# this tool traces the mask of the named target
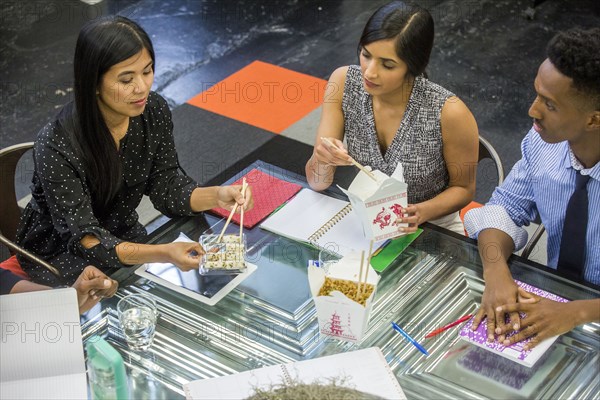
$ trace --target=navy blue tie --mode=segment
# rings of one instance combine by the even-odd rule
[[[588,220],[588,200],[587,183],[590,177],[589,175],[583,175],[577,170],[576,177],[576,187],[568,203],[565,218],[561,241],[559,257],[557,267],[559,271],[563,272],[569,277],[578,279],[582,278],[585,259],[586,235]]]

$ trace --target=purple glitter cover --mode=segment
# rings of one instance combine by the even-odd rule
[[[543,350],[540,354],[541,345],[536,346],[533,350],[524,351],[523,348],[531,339],[527,339],[509,346],[505,346],[497,341],[487,342],[487,331],[486,318],[482,320],[476,331],[471,330],[474,318],[471,318],[462,328],[458,334],[461,338],[479,346],[529,366],[533,365],[543,353]],[[568,302],[568,300],[556,295],[522,282],[515,280],[518,286],[526,291],[551,300],[559,302]],[[507,338],[518,332],[514,331],[506,335]],[[521,320],[526,317],[525,313],[520,313]],[[537,353],[531,357],[532,352]]]

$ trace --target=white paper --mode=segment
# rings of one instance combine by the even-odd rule
[[[269,389],[274,385],[289,384],[288,379],[299,383],[312,384],[316,381],[326,384],[330,384],[330,378],[345,379],[345,386],[386,399],[406,399],[400,386],[379,348],[373,347],[366,349],[292,363],[266,367],[223,377],[193,381],[183,386],[187,399],[199,400],[204,399],[241,399],[249,397],[255,393],[256,388]]]
[[[305,241],[348,204],[348,202],[327,196],[309,189],[303,189],[280,210],[271,216],[261,224],[261,228],[295,240]]]
[[[0,325],[1,329],[0,340],[0,398],[5,399],[87,399],[87,381],[76,291],[71,288],[66,288],[0,296]]]
[[[260,226],[261,228],[291,239],[308,243],[311,237],[345,208],[349,205],[349,202],[338,199],[307,189],[303,189],[280,210],[265,220]],[[366,236],[359,215],[353,210],[343,216],[317,239],[312,243],[319,247],[344,256],[353,250],[368,250],[370,239]],[[374,244],[373,251],[377,249],[384,241],[380,241]]]

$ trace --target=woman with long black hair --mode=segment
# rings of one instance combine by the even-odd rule
[[[170,262],[185,270],[198,268],[199,257],[204,251],[198,243],[141,244],[146,233],[135,210],[144,194],[148,195],[154,206],[166,216],[189,215],[218,206],[230,209],[237,203],[247,209],[252,207],[252,197],[250,193],[243,199],[240,186],[201,187],[185,174],[181,174],[173,139],[171,113],[164,98],[150,90],[153,82],[155,59],[152,43],[144,30],[134,22],[120,15],[91,20],[81,30],[77,41],[74,60],[74,102],[68,104],[39,132],[34,149],[34,169],[31,200],[24,212],[17,236],[18,243],[60,269],[64,278],[61,283],[48,271],[20,258],[20,262],[33,281],[48,285],[71,284],[86,266],[91,264],[103,269],[147,262]]]

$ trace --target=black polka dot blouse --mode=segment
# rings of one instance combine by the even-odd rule
[[[115,246],[124,241],[143,242],[146,231],[139,221],[135,210],[144,194],[148,195],[156,209],[168,216],[193,215],[190,205],[191,192],[198,186],[191,178],[181,173],[174,144],[171,113],[165,100],[158,94],[151,92],[144,112],[139,116],[131,118],[127,132],[121,141],[119,151],[123,174],[122,185],[110,211],[100,219],[94,214],[91,203],[91,189],[87,181],[86,169],[61,125],[55,120],[47,124],[39,133],[34,148],[34,170],[32,182],[32,198],[23,213],[17,235],[18,244],[48,261],[59,269],[63,276],[60,280],[49,271],[21,257],[18,261],[34,281],[46,285],[72,284],[86,265],[93,265],[108,272],[113,268],[123,267],[116,255]],[[82,237],[91,234],[99,239],[100,244],[89,249],[84,248],[79,242]]]

